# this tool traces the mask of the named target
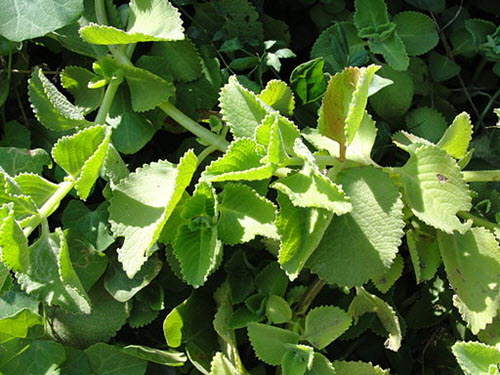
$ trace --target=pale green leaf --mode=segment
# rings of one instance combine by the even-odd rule
[[[1,259],[6,266],[14,271],[27,269],[31,266],[28,245],[28,241],[21,228],[15,219],[13,207],[12,203],[1,205],[0,210],[0,216],[1,220],[0,227],[0,251]]]
[[[287,344],[288,351],[284,355],[281,362],[282,375],[304,375],[307,370],[312,368],[314,357],[314,348],[304,345],[291,344]]]
[[[374,278],[372,280],[375,286],[380,292],[385,293],[389,290],[402,275],[404,266],[404,261],[401,255],[397,254],[395,259],[391,266],[385,273]]]
[[[465,342],[457,341],[452,347],[452,351],[455,356],[458,363],[466,375],[497,375],[499,370],[498,366],[500,362],[500,350],[496,348],[477,342]]]
[[[89,360],[93,374],[98,375],[117,375],[121,374],[132,375],[143,375],[146,373],[147,365],[147,361],[127,354],[121,348],[103,343],[97,343],[84,350]]]
[[[402,335],[399,319],[393,308],[383,300],[376,296],[367,292],[363,287],[356,287],[357,294],[351,303],[348,313],[353,317],[355,325],[357,323],[360,317],[366,313],[375,313],[388,333],[389,336],[385,343],[385,347],[393,351],[398,351],[401,345]]]
[[[210,375],[234,375],[239,373],[232,363],[228,360],[226,356],[220,352],[217,352],[213,358],[211,364],[211,368]]]
[[[36,325],[43,324],[43,320],[41,316],[26,308],[23,308],[16,313],[11,316],[4,318],[0,318],[0,334],[9,336],[9,338],[23,338],[27,337],[28,333],[28,329]]]
[[[98,342],[108,342],[125,323],[129,313],[129,308],[128,304],[117,301],[108,293],[100,283],[93,287],[89,294],[92,305],[92,312],[89,314],[79,314],[71,313],[60,308],[50,308],[47,312],[47,319],[51,322],[47,326],[48,334],[57,339],[58,341],[67,345],[83,349]]]
[[[463,112],[456,116],[452,124],[447,129],[437,144],[441,148],[445,150],[449,154],[456,159],[460,159],[465,157],[472,137],[473,127],[470,120],[470,117],[467,113]]]
[[[127,44],[140,42],[161,41],[177,40],[184,39],[184,30],[179,11],[171,5],[169,1],[161,0],[133,0],[130,4],[130,12],[127,32],[110,26],[99,25],[92,23],[80,29],[80,33],[83,39],[88,43],[109,45],[120,44]]]
[[[493,233],[482,227],[476,227],[462,234],[458,233],[448,234],[438,232],[439,246],[448,278],[456,293],[454,301],[462,316],[474,334],[483,329],[490,323],[497,314],[500,307],[500,298],[498,274],[500,267],[500,258],[499,245]]]
[[[437,239],[434,237],[428,237],[421,235],[415,230],[408,230],[406,233],[406,238],[417,283],[432,279],[436,273],[441,263],[441,257],[439,251]]]
[[[257,357],[268,364],[273,365],[279,365],[284,355],[287,351],[285,344],[298,344],[299,340],[299,335],[291,331],[276,327],[259,323],[250,323],[247,328],[250,341]]]
[[[185,363],[187,358],[184,353],[171,350],[162,350],[139,345],[129,345],[123,348],[122,347],[122,352],[126,353],[127,355],[145,360],[149,362],[160,364],[166,366],[181,366]]]
[[[17,220],[22,224],[29,220],[34,215],[38,215],[37,205],[30,196],[24,194],[20,187],[14,179],[3,171],[3,170],[0,166],[0,205],[7,204],[12,204],[13,206],[15,218]]]
[[[41,37],[52,31],[67,25],[74,21],[79,17],[83,10],[83,2],[79,0],[45,0],[41,1],[19,0],[13,2],[10,0],[0,0],[0,7],[2,11],[0,14],[0,35],[12,41],[21,41]]]
[[[262,120],[273,110],[253,93],[246,89],[240,84],[235,76],[231,76],[227,84],[222,88],[220,96],[220,102],[221,112],[223,119],[230,128],[232,133],[236,138],[243,137],[253,138],[257,127],[261,124]]]
[[[350,67],[341,72],[334,75],[330,81],[319,112],[318,127],[321,133],[336,141],[340,144],[351,143],[357,131],[364,116],[367,102],[369,87],[375,73],[380,67],[371,64],[370,66],[361,68]]]
[[[347,148],[346,153],[346,159],[358,162],[366,165],[375,164],[371,157],[372,148],[374,146],[377,134],[377,129],[375,122],[369,114],[365,111],[364,116],[359,126],[358,130],[351,143]],[[339,155],[338,151],[331,156]]]
[[[196,47],[192,41],[185,39],[187,40],[155,43],[151,50],[151,54],[155,56],[163,64],[162,69],[165,69],[173,77],[174,81],[187,82],[194,81],[202,76],[202,61],[199,53]]]
[[[290,157],[296,156],[294,149],[294,143],[297,138],[300,137],[300,132],[295,124],[286,118],[276,113],[273,113],[266,116],[262,122],[256,130],[255,138],[257,142],[267,148],[267,154],[264,160],[272,163],[278,165],[285,163],[289,160]]]
[[[88,85],[92,80],[98,78],[95,74],[84,68],[76,66],[67,66],[61,73],[61,85],[72,94],[75,99],[75,105],[84,115],[91,112],[98,108],[102,100],[104,93],[104,88],[102,87],[94,89],[89,88]]]
[[[265,154],[262,146],[257,145],[255,141],[247,138],[239,138],[232,142],[229,146],[225,154],[207,166],[202,175],[201,180],[206,181],[215,182],[245,180],[249,181],[258,180],[262,180],[271,177],[275,168],[269,163],[263,163],[261,160]]]
[[[123,66],[125,78],[130,89],[132,109],[137,112],[142,112],[153,109],[173,96],[175,91],[175,88],[172,82],[166,80],[144,69],[133,67]]]
[[[42,149],[35,149],[31,150],[13,147],[0,147],[0,165],[6,172],[12,176],[22,173],[28,173],[41,174],[45,166],[52,167],[52,161],[48,153]]]
[[[229,183],[224,185],[224,189],[221,195],[221,201],[218,207],[220,214],[218,229],[219,238],[225,243],[232,245],[247,242],[259,235],[270,238],[277,238],[277,234],[275,225],[276,213],[276,208],[273,203],[269,201],[247,185],[239,184]]]
[[[393,20],[396,24],[396,29],[397,33],[403,42],[406,50],[409,56],[415,56],[423,54],[427,52],[436,46],[439,40],[439,37],[433,20],[425,14],[418,12],[408,11],[398,13]]]
[[[350,315],[340,308],[333,306],[320,306],[309,311],[305,320],[305,328],[302,339],[308,341],[318,349],[323,349],[347,330],[351,324],[352,320]]]
[[[59,185],[53,183],[38,175],[34,174],[19,174],[14,179],[24,194],[30,197],[37,207],[41,208],[50,197],[56,192],[59,187]],[[47,215],[49,215],[53,212],[48,212]],[[54,211],[57,207],[57,204],[54,208]]]
[[[64,95],[58,91],[56,87],[47,79],[40,68],[34,70],[29,81],[29,98],[36,116],[42,125],[51,130],[58,131],[64,131],[76,128],[89,126],[93,124],[83,118],[83,114],[79,108],[70,103]]]
[[[456,215],[460,211],[468,211],[471,207],[471,199],[469,189],[464,181],[457,164],[446,152],[433,145],[416,144],[412,149],[410,159],[400,170],[400,174],[403,185],[403,194],[406,202],[416,216],[427,224],[449,233],[455,230],[463,232],[470,228],[470,224],[462,224]]]
[[[288,116],[292,116],[295,106],[295,101],[292,90],[287,85],[285,82],[278,80],[270,80],[264,89],[258,96],[262,101],[274,109],[278,111],[283,115]]]
[[[334,216],[318,247],[311,257],[308,264],[312,271],[328,282],[349,286],[361,286],[370,279],[384,274],[395,259],[403,234],[403,204],[397,187],[388,175],[374,167],[368,166],[348,170],[340,174],[337,179],[351,199],[353,210],[341,216]]]
[[[326,357],[319,353],[314,353],[314,356],[311,370],[306,371],[305,375],[336,375],[334,367]]]
[[[266,315],[271,323],[278,324],[289,322],[292,318],[292,311],[289,304],[281,297],[275,295],[271,295],[268,299],[266,303]]]
[[[291,280],[297,277],[311,255],[315,251],[323,236],[334,214],[324,209],[312,208],[305,208],[294,206],[288,197],[282,193],[278,193],[278,201],[280,209],[277,217],[276,224],[280,238],[280,245],[278,261]]]
[[[362,362],[354,362],[338,361],[333,362],[333,366],[335,369],[335,374],[338,375],[389,375],[389,370],[384,370],[378,366],[374,366],[370,363]]]
[[[148,252],[158,239],[165,224],[190,182],[197,165],[197,158],[191,149],[181,159],[177,167],[166,161],[155,162],[138,169],[127,177],[121,180],[119,184],[115,186],[109,207],[111,228],[115,237],[125,237],[123,245],[118,251],[118,258],[126,272],[128,277],[132,277],[137,273],[148,257]]]

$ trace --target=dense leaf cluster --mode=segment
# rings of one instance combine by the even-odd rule
[[[490,20],[497,9],[481,0],[467,11],[464,4],[446,7],[445,1],[311,0],[266,2],[255,0],[130,0],[0,1],[0,105],[2,132],[0,149],[0,373],[40,375],[171,374],[240,375],[275,373],[286,375],[499,374],[500,214],[498,130],[492,110],[499,105],[500,29]]]

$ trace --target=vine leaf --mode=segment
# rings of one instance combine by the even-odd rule
[[[73,135],[61,137],[54,146],[52,150],[52,156],[56,163],[66,171],[75,182],[75,188],[80,198],[85,199],[87,198],[92,187],[99,175],[99,171],[105,159],[108,146],[111,135],[111,130],[107,127],[102,125],[99,125],[84,129]]]
[[[320,133],[336,141],[341,145],[348,144],[352,142],[357,131],[364,116],[365,112],[370,84],[375,73],[381,67],[374,65],[361,68],[350,67],[335,75],[331,78],[324,96],[321,107],[319,111],[318,126]]]
[[[221,195],[221,201],[218,207],[220,214],[218,228],[219,238],[225,243],[231,245],[248,242],[259,235],[269,238],[278,239],[277,231],[275,226],[276,214],[276,208],[273,203],[257,193],[250,187],[246,185],[233,183],[224,184],[224,189]]]
[[[298,344],[300,338],[298,334],[288,330],[259,323],[250,323],[247,328],[248,330],[248,337],[257,357],[266,363],[275,366],[280,365],[283,357],[287,351],[285,344]]]
[[[184,224],[178,229],[176,238],[173,247],[175,256],[179,261],[183,277],[186,282],[196,288],[204,284],[209,274],[214,271],[219,264],[222,256],[222,243],[217,237],[217,226],[216,222],[217,206],[217,200],[213,187],[207,183],[202,182],[198,184],[192,197],[187,200],[185,204],[181,215],[183,219],[188,220],[188,224]]]
[[[278,80],[270,80],[264,89],[258,96],[262,101],[285,116],[292,116],[295,108],[295,102],[292,90],[290,88],[285,82]]]
[[[162,41],[179,40],[184,39],[184,30],[179,12],[169,1],[163,0],[131,0],[130,7],[129,26],[127,31],[108,26],[92,23],[80,29],[80,35],[88,43],[105,45],[126,44],[141,42]]]
[[[274,168],[270,163],[264,163],[260,160],[265,156],[265,152],[262,146],[257,145],[255,141],[247,138],[239,138],[232,142],[229,146],[225,154],[206,167],[201,177],[201,181],[218,182],[226,181],[245,180],[249,181],[256,180],[263,180],[272,176]]]
[[[32,105],[34,113],[41,124],[51,130],[58,131],[65,131],[77,128],[90,126],[93,124],[85,119],[81,110],[77,107],[70,103],[64,95],[58,91],[56,87],[47,79],[40,68],[34,70],[29,81],[29,99]]]
[[[454,303],[474,334],[483,329],[490,323],[497,314],[500,307],[500,295],[498,287],[498,270],[500,266],[500,255],[498,251],[498,243],[494,234],[484,228],[476,227],[462,234],[458,233],[448,234],[438,231],[438,242],[448,278],[456,293]]]
[[[472,137],[473,127],[470,120],[470,116],[464,112],[455,117],[454,121],[447,129],[442,137],[437,144],[438,147],[445,150],[448,154],[457,159],[465,158]]]
[[[498,373],[498,365],[500,362],[500,349],[477,342],[465,342],[457,341],[452,347],[452,351],[455,356],[458,363],[466,375],[486,375]]]
[[[254,138],[255,132],[257,128],[265,117],[273,110],[259,98],[240,84],[235,76],[231,76],[227,84],[221,89],[220,100],[221,113],[225,122],[226,122],[235,138],[243,137]]]
[[[318,349],[322,349],[327,346],[347,330],[351,324],[352,320],[350,315],[340,308],[333,306],[320,306],[309,311],[305,320],[305,330],[302,339],[308,341]]]
[[[384,327],[388,331],[389,336],[385,343],[386,348],[397,352],[401,346],[402,334],[398,317],[392,307],[383,300],[376,296],[367,292],[363,287],[356,287],[357,294],[351,303],[348,313],[353,317],[354,323],[358,323],[359,317],[367,313],[375,313],[378,317]]]
[[[460,173],[460,169],[453,159],[444,151],[433,145],[415,144],[408,148],[411,157],[404,166],[399,169],[403,188],[403,194],[406,202],[416,216],[425,223],[450,234],[455,230],[463,233],[470,228],[470,223],[462,224],[456,215],[460,211],[468,211],[471,207],[471,198],[469,190]]]
[[[309,260],[308,265],[312,271],[328,282],[349,286],[361,286],[371,278],[375,278],[385,273],[395,259],[403,234],[403,204],[398,189],[389,176],[377,168],[369,166],[349,170],[338,175],[337,179],[351,199],[353,210],[341,216],[334,216],[318,247]]]
[[[197,159],[193,151],[189,150],[184,154],[177,167],[166,161],[159,161],[144,166],[120,181],[114,188],[109,208],[111,228],[115,237],[124,237],[124,244],[118,251],[118,259],[123,265],[128,277],[132,278],[140,269],[147,259],[151,248],[158,239],[165,224],[190,182],[197,165]]]

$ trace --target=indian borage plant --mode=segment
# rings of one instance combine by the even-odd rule
[[[211,131],[182,113],[174,103],[183,84],[204,79],[211,84],[213,70],[185,36],[178,10],[164,0],[133,0],[128,7],[118,9],[99,0],[85,8],[86,24],[78,30],[83,40],[73,48],[100,51],[92,70],[69,65],[61,75],[62,86],[76,98],[73,105],[46,77],[41,69],[35,69],[29,83],[29,98],[40,124],[62,135],[53,146],[50,157],[41,150],[28,153],[20,147],[10,147],[2,173],[0,245],[1,251],[0,369],[6,374],[85,373],[105,374],[114,371],[139,375],[159,368],[152,365],[181,366],[179,371],[215,375],[261,373],[268,366],[277,366],[281,374],[389,374],[377,365],[334,356],[326,349],[332,342],[356,337],[367,327],[386,336],[385,348],[398,352],[405,332],[404,322],[391,304],[390,289],[402,275],[405,261],[410,262],[418,284],[435,278],[442,264],[454,293],[453,304],[477,341],[455,343],[452,351],[467,374],[495,373],[499,359],[497,327],[499,262],[498,225],[471,215],[471,193],[466,182],[498,179],[498,171],[462,171],[470,157],[471,121],[466,113],[459,114],[436,143],[402,131],[394,135],[394,143],[410,156],[402,167],[381,167],[370,158],[376,134],[375,123],[365,109],[368,97],[390,83],[376,75],[379,66],[346,69],[332,76],[322,100],[317,126],[300,130],[293,122],[294,94],[284,81],[272,80],[258,95],[244,88],[235,77],[230,77],[218,96],[221,118],[210,117]],[[194,134],[205,148],[200,152],[187,150],[176,165],[166,160],[149,161],[131,173],[121,156],[137,153],[154,134],[153,120],[163,113]],[[117,340],[113,345],[106,343],[125,325],[139,328],[153,321],[165,305],[170,306],[163,325],[167,347],[150,341],[148,346]],[[176,307],[168,299],[182,288],[173,273],[196,289]],[[310,308],[325,284],[337,297],[323,305]],[[54,162],[65,176],[51,181],[41,175],[43,167]],[[62,228],[48,221],[68,194],[73,196],[62,213]],[[83,203],[94,189],[101,189],[104,201],[94,208]],[[154,42],[150,52],[132,60],[135,43]],[[260,364],[241,352],[250,345]],[[374,313],[380,323],[365,320]],[[14,41],[34,36],[10,36]],[[86,117],[97,109],[94,122]]]

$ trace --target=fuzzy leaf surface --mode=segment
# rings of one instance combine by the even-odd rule
[[[455,117],[454,121],[447,129],[442,137],[437,144],[438,147],[445,150],[448,154],[457,159],[465,158],[472,137],[473,127],[470,120],[470,116],[464,112]]]
[[[477,342],[463,342],[459,341],[452,346],[452,351],[456,358],[460,366],[466,375],[489,375],[498,373],[498,365],[500,362],[500,351],[496,348]]]
[[[432,279],[437,271],[441,263],[441,259],[437,239],[434,237],[430,238],[421,236],[414,230],[408,230],[406,233],[406,238],[416,278],[417,283]]]
[[[166,42],[155,43],[152,48],[151,53],[162,60],[158,60],[164,65],[162,68],[169,72],[175,81],[184,82],[190,82],[202,77],[202,61],[199,53],[196,47],[192,41],[186,39],[186,40]]]
[[[384,370],[378,366],[374,366],[370,363],[362,362],[333,361],[333,366],[335,369],[335,374],[338,375],[389,375],[389,370]]]
[[[84,114],[89,113],[98,108],[104,94],[104,89],[103,87],[91,89],[87,86],[91,81],[96,79],[97,77],[94,73],[84,68],[77,66],[68,66],[61,72],[61,83],[64,88],[70,92],[75,99],[76,107]]]
[[[341,309],[334,306],[320,306],[309,311],[305,320],[305,330],[302,339],[307,340],[318,349],[323,349],[348,329],[352,321],[351,316]]]
[[[292,116],[295,106],[295,102],[292,90],[290,88],[285,82],[278,80],[270,80],[264,89],[258,96],[262,101],[285,116]]]

